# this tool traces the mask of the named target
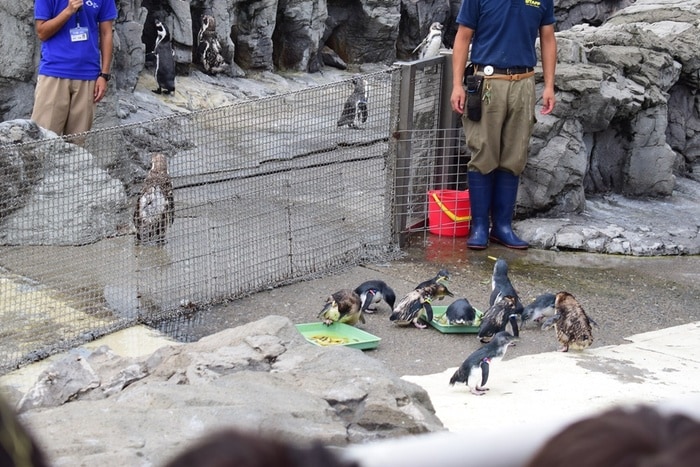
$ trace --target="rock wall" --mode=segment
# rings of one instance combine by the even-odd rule
[[[666,197],[674,193],[675,177],[689,175],[700,153],[700,102],[697,91],[700,79],[699,12],[697,1],[687,0],[670,3],[655,0],[619,1],[601,0],[597,2],[557,2],[559,61],[556,80],[558,103],[553,115],[540,117],[532,140],[530,162],[523,176],[517,216],[550,215],[583,212],[587,195],[612,192],[632,196]],[[115,25],[114,81],[120,92],[132,93],[141,72],[149,66],[146,53],[154,45],[153,18],[162,18],[172,31],[180,73],[187,73],[196,66],[193,51],[202,13],[215,17],[224,57],[231,63],[227,74],[237,78],[254,71],[314,72],[330,65],[358,67],[368,63],[390,63],[408,58],[434,20],[447,24],[444,43],[451,47],[459,0],[319,0],[167,0],[118,0],[119,17]],[[5,120],[30,116],[39,46],[33,28],[33,1],[20,0],[0,4],[0,43],[7,46],[0,49],[0,117]],[[111,93],[98,110],[96,127],[116,125],[122,109],[136,107],[120,94],[119,103]]]

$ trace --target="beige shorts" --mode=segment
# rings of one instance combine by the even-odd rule
[[[31,119],[40,126],[61,135],[74,134],[89,131],[92,126],[95,106],[94,101],[94,95],[95,81],[75,80],[38,75],[34,98],[34,104]]]
[[[467,169],[487,174],[497,169],[505,170],[517,176],[523,172],[527,161],[530,139],[535,122],[535,78],[531,77],[517,81],[497,79],[484,79],[482,98],[482,113],[481,120],[477,122],[472,121],[463,116],[462,121],[468,147],[471,153],[471,158]]]

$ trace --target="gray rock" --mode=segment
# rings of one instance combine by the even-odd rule
[[[150,356],[139,361],[118,357],[105,348],[70,356],[50,366],[19,403],[23,420],[40,439],[52,440],[45,446],[53,465],[158,465],[164,463],[176,449],[213,430],[225,427],[239,427],[303,444],[316,440],[336,446],[382,438],[444,430],[425,390],[390,373],[384,365],[359,350],[345,347],[320,348],[308,343],[286,317],[270,316],[258,321],[206,337],[195,343],[163,347]]]
[[[3,179],[3,184],[10,189],[0,195],[0,204],[14,203],[6,216],[2,219],[3,227],[0,233],[0,244],[69,245],[91,243],[116,233],[123,221],[127,198],[122,184],[96,165],[92,155],[80,146],[65,142],[50,131],[39,128],[35,123],[24,119],[0,123],[0,141],[36,141],[46,138],[53,138],[52,144],[43,144],[41,152],[30,146],[2,153],[0,164],[10,168]],[[81,204],[73,200],[83,200]]]

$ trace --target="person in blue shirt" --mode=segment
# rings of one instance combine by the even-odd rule
[[[102,100],[107,90],[113,51],[113,22],[117,16],[115,0],[36,0],[34,12],[36,33],[41,41],[41,58],[38,71],[34,105],[31,118],[40,126],[61,135],[86,132],[92,128],[95,105]]]
[[[555,22],[553,0],[463,0],[457,17],[458,29],[453,48],[453,90],[451,96],[451,108],[461,116],[471,157],[468,167],[468,180],[471,209],[470,233],[466,243],[470,249],[481,250],[487,248],[489,240],[516,249],[528,249],[528,243],[518,237],[512,229],[512,218],[517,197],[519,178],[525,167],[527,160],[529,141],[535,122],[535,89],[534,68],[537,63],[536,41],[539,37],[544,86],[542,96],[541,115],[551,114],[555,104],[554,82],[557,50],[554,26]],[[468,94],[463,85],[465,73],[471,86]]]

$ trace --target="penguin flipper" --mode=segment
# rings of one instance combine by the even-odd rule
[[[513,332],[513,336],[515,337],[519,337],[519,331],[517,321],[517,315],[512,313],[509,317],[509,321],[511,325],[511,328]]]
[[[431,302],[426,301],[423,305],[427,319],[427,322],[431,322],[433,319],[434,314],[433,313],[433,309],[430,303]]]
[[[591,318],[587,316],[587,318],[590,324],[596,327],[599,327],[598,323],[594,320]]]
[[[365,100],[361,100],[358,104],[358,108],[360,116],[360,121],[365,124],[368,118],[368,110],[367,103]]]
[[[486,389],[484,387],[488,381],[490,366],[488,359],[483,359],[480,363],[481,370],[482,376],[480,385],[476,386],[478,390],[482,390]]]

